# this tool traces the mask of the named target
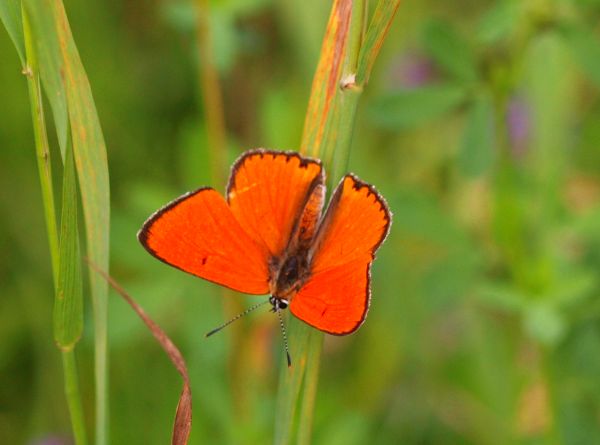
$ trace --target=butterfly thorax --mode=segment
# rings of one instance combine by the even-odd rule
[[[290,254],[278,261],[273,261],[271,269],[271,293],[274,298],[286,300],[289,302],[302,286],[309,276],[308,251],[305,249],[301,249]]]

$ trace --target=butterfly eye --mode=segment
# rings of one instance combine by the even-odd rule
[[[289,301],[284,299],[271,296],[269,299],[270,304],[274,307],[272,307],[272,312],[275,312],[282,309],[286,309],[289,305]]]

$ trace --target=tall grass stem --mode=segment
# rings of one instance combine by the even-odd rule
[[[50,253],[52,270],[55,290],[58,290],[59,277],[60,251],[54,195],[47,129],[45,121],[37,56],[35,49],[32,30],[26,9],[22,7],[22,17],[26,56],[26,65],[23,70],[27,80],[29,94],[38,167]],[[70,414],[72,428],[76,445],[86,445],[87,442],[82,404],[79,389],[74,350],[62,351],[65,393]]]

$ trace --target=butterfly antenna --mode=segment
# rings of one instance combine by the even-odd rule
[[[225,323],[218,327],[208,332],[204,337],[208,337],[218,332],[232,323],[263,305],[269,302],[268,300],[261,302],[254,305],[237,315]]]
[[[284,324],[280,309],[276,309],[276,311],[279,321],[281,329],[284,342],[285,352],[286,352],[288,368],[291,367],[291,357],[289,351],[288,343]]]

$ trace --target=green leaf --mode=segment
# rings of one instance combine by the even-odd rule
[[[308,359],[307,355],[315,354],[314,348],[308,349],[311,335],[321,336],[322,342],[322,334],[294,317],[288,317],[288,332],[290,340],[290,353],[292,364],[290,368],[283,362],[287,359],[283,358],[279,380],[279,387],[277,395],[275,427],[273,444],[282,445],[291,443],[291,438],[293,434],[294,424],[301,385],[303,381]],[[319,347],[315,353],[319,354],[321,349]]]
[[[352,8],[352,2],[348,0],[334,0],[321,49],[321,53],[313,81],[304,126],[300,150],[301,154],[308,154],[314,157],[324,157],[324,147],[329,142],[327,137],[339,118],[339,113],[332,112],[339,88],[340,77],[342,73],[343,63],[347,48]]]
[[[86,228],[88,257],[99,267],[108,272],[110,211],[108,170],[106,148],[89,82],[78,53],[63,6],[61,2],[52,2],[52,12],[54,16],[64,70],[70,126],[82,200]],[[106,402],[107,380],[106,367],[107,345],[107,305],[108,293],[107,282],[91,271],[90,276],[90,285],[94,310],[96,386],[96,411],[97,419],[95,444],[102,445],[106,443]]]
[[[477,35],[478,40],[487,45],[493,44],[501,40],[509,37],[513,32],[515,28],[519,23],[519,19],[523,5],[520,0],[505,0],[496,3],[482,18],[479,24]]]
[[[87,256],[100,270],[108,271],[110,209],[109,204],[109,185],[106,149],[90,86],[72,35],[62,1],[38,0],[24,0],[31,18],[39,56],[42,78],[54,112],[59,138],[66,137],[66,115],[69,120],[74,157],[77,170],[86,230]],[[106,369],[107,355],[107,306],[108,290],[107,283],[95,273],[90,273],[90,285],[93,307],[95,337],[96,415],[96,445],[106,445],[106,413],[107,373]]]
[[[0,3],[0,19],[14,44],[22,64],[25,65],[25,53],[24,40],[21,15],[21,0],[2,0]]]
[[[556,344],[563,336],[566,331],[567,327],[566,321],[559,311],[554,307],[548,304],[543,303],[528,305],[525,315],[524,324],[527,331],[534,339],[545,345],[552,346]]]
[[[581,25],[568,27],[564,29],[564,34],[574,57],[577,62],[589,79],[598,88],[600,88],[600,39],[595,33]]]
[[[79,339],[83,329],[83,309],[81,263],[77,217],[77,190],[72,148],[68,145],[66,155],[63,179],[62,210],[60,228],[59,271],[54,310],[54,338],[59,348],[65,351],[71,350]]]
[[[456,31],[449,23],[441,21],[430,21],[425,29],[424,42],[426,49],[440,67],[451,76],[458,80],[465,82],[474,82],[478,77],[477,67],[475,56],[471,47]]]
[[[50,4],[44,0],[23,0],[23,5],[27,10],[33,31],[37,56],[39,61],[40,73],[45,93],[52,110],[62,157],[64,163],[67,142],[68,120],[66,96],[65,88],[62,76],[64,72],[64,65],[60,55],[59,44]]]
[[[480,287],[476,294],[484,304],[494,309],[498,309],[515,313],[522,313],[525,309],[530,298],[529,296],[513,286],[502,283],[490,282],[485,282]]]
[[[360,50],[356,75],[356,84],[361,85],[368,80],[370,73],[388,32],[392,22],[400,4],[400,0],[380,0],[377,5],[370,23]]]
[[[576,72],[573,68],[571,51],[562,35],[554,30],[538,35],[532,39],[524,56],[525,60],[523,71],[526,89],[526,100],[530,106],[532,123],[528,160],[530,167],[527,180],[533,185],[531,198],[536,201],[537,217],[543,220],[556,217],[561,211],[562,204],[560,196],[568,170],[569,156],[569,149],[572,145],[572,127],[570,123],[577,106]]]
[[[491,100],[488,96],[481,95],[476,99],[469,112],[461,149],[458,160],[459,167],[464,174],[468,176],[477,176],[485,172],[491,166],[494,156],[494,144],[493,107]]]
[[[371,116],[376,123],[384,127],[398,129],[414,127],[449,112],[460,105],[467,98],[467,91],[464,87],[448,84],[442,84],[411,90],[404,90],[395,92],[376,100],[371,110]]]
[[[313,419],[315,410],[315,403],[317,391],[318,378],[320,367],[320,359],[324,340],[323,334],[315,329],[311,329],[309,336],[307,350],[305,375],[304,379],[301,409],[298,421],[297,445],[307,445],[311,444]]]

